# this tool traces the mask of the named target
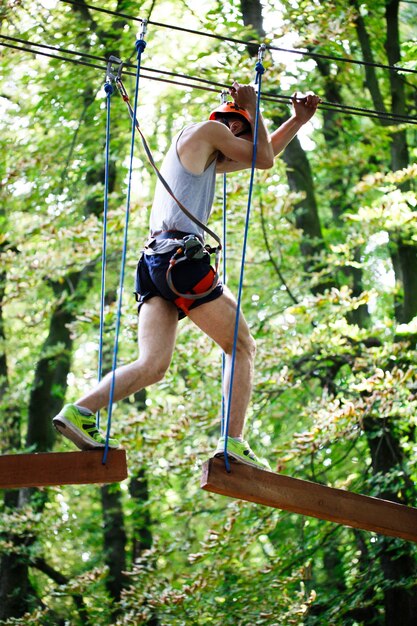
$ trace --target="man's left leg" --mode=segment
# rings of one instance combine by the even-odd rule
[[[236,302],[229,289],[225,288],[223,294],[216,299],[190,310],[188,316],[200,329],[217,343],[225,353],[226,357],[224,387],[225,399],[228,403],[235,322],[236,316]],[[240,314],[235,363],[230,418],[229,434],[233,437],[243,436],[245,417],[252,390],[253,378],[253,365],[256,349],[256,345],[251,335],[245,319],[242,314]]]
[[[251,396],[254,370],[253,366],[256,349],[255,341],[252,337],[244,316],[240,313],[239,321],[230,412],[228,449],[230,456],[242,461],[269,470],[268,464],[259,460],[254,454],[243,437],[246,413]],[[224,393],[226,407],[228,406],[230,387],[230,381],[237,303],[229,289],[225,288],[223,294],[218,298],[190,310],[188,315],[190,319],[222,348],[225,353]],[[222,450],[222,440],[217,448]]]

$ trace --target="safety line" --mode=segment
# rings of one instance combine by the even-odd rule
[[[374,67],[387,70],[394,72],[404,72],[417,74],[417,70],[380,63],[363,61],[355,59],[305,51],[284,48],[266,44],[266,49],[314,58],[334,61],[351,64]],[[259,43],[256,41],[238,39],[215,34],[172,25],[149,20],[149,24],[159,27],[178,31],[219,40],[230,43],[248,46],[253,46]],[[143,22],[142,18],[137,18],[131,15],[97,7],[85,3],[78,2],[75,0],[60,0],[61,2],[85,9],[85,8],[122,18],[134,21]]]
[[[99,65],[71,58],[29,49],[10,44],[7,44],[0,41],[0,45],[9,48],[32,54],[38,55],[71,63],[102,71],[103,71],[107,68],[103,65]],[[145,75],[142,72],[141,77],[149,80],[153,80],[159,82],[176,85],[183,87],[195,88],[215,93],[218,93],[218,89],[189,84],[171,80]],[[131,76],[135,76],[135,73],[126,71],[124,73]],[[106,66],[108,61],[100,57],[98,57],[102,62],[106,62]],[[75,53],[72,54],[80,55],[80,53]],[[149,70],[156,72],[159,70]],[[32,44],[37,45],[41,46],[41,44]],[[200,80],[196,78],[192,80]]]
[[[227,285],[227,175],[225,172],[223,175],[223,234],[222,232],[223,240],[223,248],[222,271],[222,279],[223,285]],[[225,352],[222,350],[221,371],[222,389],[221,412],[221,436],[224,436],[225,420],[226,413],[225,396]]]
[[[408,123],[417,123],[417,117],[404,114],[392,113],[388,111],[382,111],[370,109],[363,107],[357,107],[340,103],[335,103],[326,101],[320,102],[320,109],[325,110],[361,116],[377,119],[384,119],[388,121]],[[291,97],[284,97],[272,92],[264,92],[262,99],[266,101],[282,101],[283,97],[287,101],[291,101]]]
[[[365,113],[372,117],[385,117],[389,120],[404,121],[412,120],[413,116],[404,115],[393,113],[386,111],[378,111],[361,107],[355,107],[339,103],[325,102],[321,102],[321,109],[329,108],[329,110],[339,109],[357,113]],[[8,36],[0,35],[0,38],[21,43],[79,56],[82,58],[88,58],[102,62],[107,60],[99,56],[50,45],[37,43],[26,40]],[[220,88],[227,88],[227,85],[206,79],[176,72],[165,70],[150,68],[143,66],[142,70],[199,82]],[[271,91],[263,92],[262,99],[267,100],[275,100],[281,102],[290,103],[291,98]],[[123,67],[128,67],[135,68],[135,64],[127,62]],[[135,76],[135,72],[129,72],[125,70],[124,74]],[[417,116],[415,120],[417,123]]]
[[[127,189],[124,232],[122,255],[120,269],[119,293],[116,320],[116,325],[112,365],[112,376],[109,396],[108,415],[106,439],[102,462],[104,464],[106,463],[109,447],[109,443],[111,427],[112,413],[116,380],[116,372],[117,364],[122,303],[127,252],[128,236],[128,231],[130,212],[132,180],[134,153],[136,126],[134,118],[132,120],[131,141],[129,163],[129,169]],[[141,37],[136,41],[137,59],[137,64],[133,112],[135,119],[137,111],[141,61],[141,56],[146,46],[146,43],[143,38],[146,32],[146,22],[143,21]]]
[[[401,123],[417,124],[417,117],[370,109],[323,101],[320,105],[321,110],[340,111],[348,114]],[[102,66],[87,62],[17,46],[0,41],[0,45],[5,47],[60,60],[71,63],[101,70],[106,69]],[[218,88],[227,88],[228,85],[191,76],[163,70],[159,70],[144,67],[143,70],[187,79],[215,86]],[[170,80],[147,75],[142,73],[142,78],[193,89],[197,89],[211,92],[218,93],[218,89]],[[265,92],[262,96],[262,100],[290,104],[292,97],[280,95],[272,92]],[[96,56],[68,50],[66,52],[73,55],[91,57],[103,62],[107,62],[107,60]],[[28,45],[40,47],[47,47],[48,49],[61,50],[60,48],[25,41]],[[134,72],[124,71],[126,75],[135,76]],[[10,39],[12,38],[0,35],[0,39]],[[134,68],[134,64],[125,64]]]
[[[253,189],[256,164],[259,127],[260,109],[260,102],[262,78],[265,69],[262,63],[263,57],[266,47],[261,44],[258,54],[258,61],[255,66],[256,72],[256,83],[257,87],[255,116],[253,134],[253,148],[251,169],[248,194],[247,206],[243,242],[242,249],[240,273],[237,298],[235,322],[231,360],[228,401],[225,422],[222,429],[224,437],[224,454],[226,471],[230,473],[230,465],[227,452],[229,427],[230,421],[233,390],[237,350],[241,302],[242,302],[243,284],[247,245],[249,228],[252,198]]]
[[[106,95],[106,124],[105,147],[105,165],[104,188],[103,217],[103,223],[101,271],[101,285],[100,308],[99,338],[98,361],[98,383],[102,381],[103,367],[103,347],[104,325],[105,292],[106,276],[107,254],[107,234],[108,212],[109,176],[110,144],[111,97],[114,90],[110,82],[106,81],[104,88]],[[96,415],[96,424],[98,430],[100,427],[100,410]]]
[[[6,40],[47,49],[62,53],[74,55],[84,58],[107,63],[107,59],[100,56],[56,46],[41,43],[33,42],[29,40],[8,36],[0,34],[0,38]],[[227,85],[221,85],[220,83],[199,77],[194,77],[189,75],[171,71],[151,68],[142,65],[142,70],[158,73],[160,74],[188,79],[219,87],[227,87]],[[129,67],[135,70],[136,64],[129,62],[123,62],[123,68]],[[135,72],[127,72],[124,68],[124,73],[135,76]],[[33,52],[28,47],[27,52]]]

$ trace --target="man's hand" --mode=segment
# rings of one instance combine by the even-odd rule
[[[255,115],[256,107],[256,91],[252,85],[242,85],[235,81],[234,81],[233,85],[228,89],[236,105],[247,110],[252,117],[256,116]]]
[[[295,92],[291,99],[294,109],[294,113],[295,117],[300,123],[304,124],[312,118],[316,111],[318,106],[321,101],[320,97],[312,93],[308,93],[307,95],[299,94]]]

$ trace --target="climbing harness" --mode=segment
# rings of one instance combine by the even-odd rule
[[[224,436],[224,453],[225,467],[227,472],[231,472],[227,451],[227,443],[229,428],[232,394],[234,378],[237,348],[237,343],[239,326],[240,310],[242,297],[244,272],[249,225],[254,179],[257,150],[257,145],[259,122],[262,74],[263,76],[265,69],[262,63],[266,48],[266,44],[261,44],[258,51],[258,60],[255,66],[255,85],[257,89],[256,110],[253,135],[253,150],[251,170],[247,206],[242,253],[236,313],[231,364],[228,400],[226,414],[221,434]]]
[[[216,262],[212,283],[210,287],[206,291],[199,293],[183,293],[178,291],[173,283],[172,270],[180,263],[185,261],[200,260],[206,260],[209,265],[210,254],[215,253],[217,249],[204,246],[198,236],[193,234],[189,234],[183,238],[180,245],[170,259],[166,274],[167,283],[170,289],[178,296],[186,299],[195,300],[203,298],[209,295],[216,287],[219,281],[218,266],[218,262]]]

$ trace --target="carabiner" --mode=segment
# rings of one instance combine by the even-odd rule
[[[263,43],[259,46],[258,53],[258,60],[261,64],[262,63],[266,49],[266,45],[267,44]]]
[[[112,83],[110,82],[116,81],[120,79],[124,63],[121,59],[113,55],[111,55],[108,60],[106,75],[106,81]]]
[[[142,19],[141,26],[139,31],[137,34],[137,39],[142,40],[144,39],[147,32],[147,28],[148,20],[146,19]]]

